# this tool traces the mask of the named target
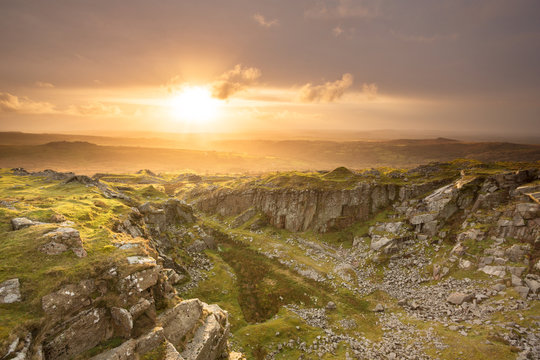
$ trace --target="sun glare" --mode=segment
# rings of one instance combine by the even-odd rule
[[[170,105],[172,114],[175,119],[191,123],[205,123],[213,120],[218,116],[220,105],[220,100],[213,98],[209,89],[202,87],[186,87],[176,96],[171,99]]]

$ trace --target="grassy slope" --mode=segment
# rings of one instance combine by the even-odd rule
[[[0,340],[5,340],[12,330],[26,322],[38,322],[43,315],[41,308],[41,297],[58,288],[61,284],[73,282],[109,268],[114,263],[122,263],[122,258],[143,250],[132,249],[125,251],[119,251],[112,245],[113,235],[109,229],[116,218],[130,210],[128,206],[117,200],[104,198],[95,188],[75,183],[65,184],[39,177],[25,176],[15,176],[3,169],[0,173],[0,200],[14,202],[13,206],[18,210],[11,210],[0,206],[0,282],[15,277],[20,279],[23,302],[18,304],[0,304],[2,319],[0,323]],[[48,222],[53,213],[61,214],[75,223],[73,227],[80,231],[84,247],[88,253],[87,257],[79,259],[71,251],[55,256],[43,254],[36,249],[44,242],[40,236],[57,225],[39,225],[16,231],[11,231],[10,218],[24,216],[34,220]]]

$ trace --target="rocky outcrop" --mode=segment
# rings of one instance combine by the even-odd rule
[[[127,339],[121,345],[94,357],[94,359],[135,359],[161,346],[171,359],[191,359],[212,360],[221,358],[227,351],[227,340],[229,332],[228,314],[216,306],[207,305],[197,299],[181,301],[157,317],[156,308],[164,298],[174,301],[175,290],[168,282],[167,274],[171,273],[171,269],[164,269],[156,263],[133,264],[133,272],[120,277],[115,268],[108,270],[97,279],[84,280],[79,283],[64,285],[61,289],[42,297],[42,307],[47,316],[48,324],[39,335],[40,344],[34,344],[34,348],[42,348],[43,359],[69,359],[80,355],[113,337]],[[140,265],[148,268],[140,269]]]
[[[420,195],[441,185],[441,182],[406,186],[402,186],[390,184],[376,184],[360,182],[354,189],[337,190],[319,189],[305,189],[283,188],[271,189],[259,187],[251,187],[235,189],[218,189],[198,199],[195,204],[200,210],[226,217],[240,214],[251,208],[265,215],[271,225],[293,231],[304,231],[309,229],[321,232],[342,228],[350,225],[358,221],[365,220],[375,213],[397,201],[403,201]]]
[[[39,247],[40,251],[49,255],[57,255],[69,250],[71,250],[78,257],[85,257],[87,254],[83,246],[79,231],[69,227],[61,227],[47,233],[42,237],[48,241],[48,242]]]

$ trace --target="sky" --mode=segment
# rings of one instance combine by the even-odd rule
[[[194,132],[285,131],[321,130],[364,131],[381,129],[510,135],[540,134],[540,3],[536,0],[456,0],[452,1],[412,0],[408,1],[370,0],[199,0],[195,1],[179,0],[0,0],[0,130],[38,132],[137,131]]]

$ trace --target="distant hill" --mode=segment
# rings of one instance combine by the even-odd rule
[[[86,141],[53,141],[38,145],[0,145],[0,167],[23,167],[33,171],[49,168],[61,171],[67,170],[87,174],[110,171],[121,172],[134,172],[140,169],[148,169],[159,172],[168,171],[190,170],[198,173],[251,172],[262,172],[278,170],[329,170],[343,166],[349,169],[358,169],[374,167],[389,167],[406,168],[429,162],[448,161],[458,158],[472,159],[485,162],[504,161],[535,162],[540,160],[540,145],[528,145],[498,142],[463,142],[451,139],[440,138],[436,139],[374,141],[354,141],[346,142],[295,140],[279,141],[257,140],[250,141],[246,140],[213,141],[209,150],[166,148],[135,146],[105,146]]]

